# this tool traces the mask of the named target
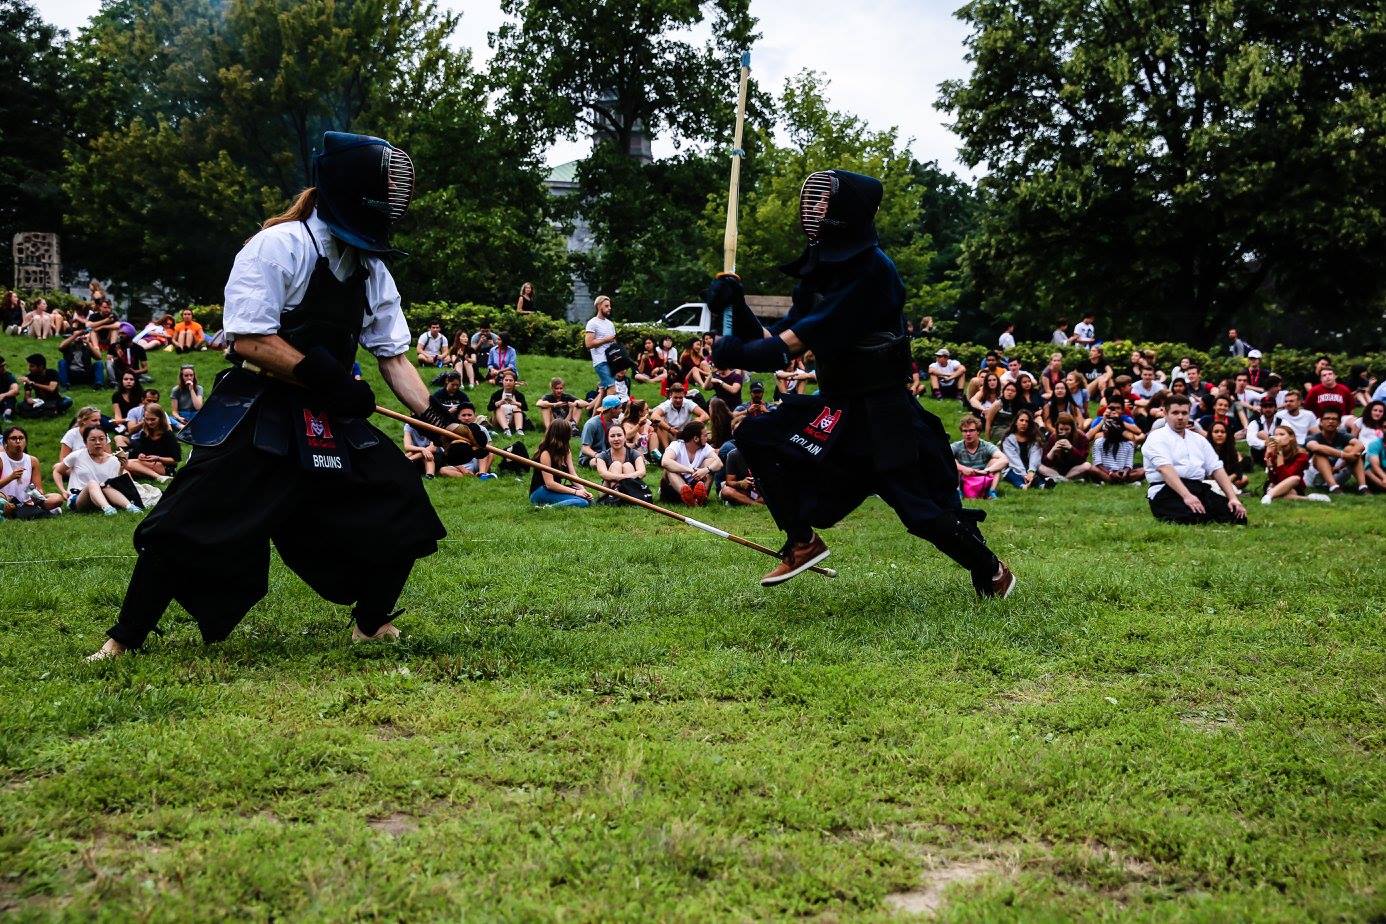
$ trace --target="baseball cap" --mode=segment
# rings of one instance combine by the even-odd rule
[[[1259,349],[1251,349],[1247,354],[1247,358],[1262,358],[1263,354]]]
[[[762,392],[766,389],[763,381],[755,380],[750,383],[749,390],[752,392]]]
[[[1274,396],[1270,395],[1263,395],[1260,401],[1261,405],[1265,406],[1268,405],[1272,406],[1276,405],[1276,400]]]
[[[601,410],[610,410],[621,406],[621,398],[615,395],[608,395],[603,400],[601,406]]]
[[[937,350],[935,356],[951,356],[950,351],[945,347],[944,347]]]

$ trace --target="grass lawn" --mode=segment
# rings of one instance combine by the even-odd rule
[[[875,499],[828,536],[839,579],[806,575],[775,591],[757,585],[770,560],[636,509],[532,510],[519,480],[431,482],[450,539],[416,569],[402,599],[404,640],[395,647],[350,647],[347,609],[322,602],[276,561],[270,595],[226,643],[206,649],[185,613],[172,610],[144,653],[100,666],[81,663],[113,620],[131,567],[133,515],[0,524],[0,914],[13,919],[640,920],[768,919],[888,920],[920,911],[945,920],[1381,920],[1386,913],[1386,768],[1383,764],[1386,498],[1252,507],[1250,527],[1173,528],[1152,521],[1141,488],[1077,485],[990,502],[986,534],[1021,579],[1010,601],[978,602],[964,572],[904,531]],[[776,547],[780,540],[764,511],[709,506],[703,518]],[[556,372],[584,391],[592,373],[581,362],[522,358],[531,402]],[[49,468],[65,422],[31,426],[31,448]],[[0,352],[18,374],[33,343],[0,337]],[[189,560],[177,579],[216,582],[217,562]],[[165,397],[175,378],[178,356],[152,357]],[[196,357],[206,382],[219,357]]]

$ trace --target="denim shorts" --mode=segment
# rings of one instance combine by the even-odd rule
[[[609,363],[605,362],[594,364],[594,369],[597,375],[599,388],[605,389],[614,385],[616,381],[611,371]]]

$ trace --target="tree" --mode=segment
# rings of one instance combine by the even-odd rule
[[[513,115],[549,142],[559,136],[575,138],[587,135],[611,140],[619,151],[630,152],[633,135],[668,130],[677,141],[720,137],[719,129],[731,123],[726,103],[734,88],[740,53],[757,40],[748,0],[502,0],[502,10],[517,21],[505,23],[491,38],[495,53],[491,71]],[[710,18],[712,39],[699,46],[677,36]]]
[[[990,309],[1005,315],[1030,314],[1045,321],[1091,309],[1103,313],[1121,333],[1210,340],[1231,321],[1254,333],[1262,305],[1274,301],[1281,311],[1336,319],[1379,318],[1386,268],[1386,76],[1379,64],[1386,26],[1375,4],[1253,3],[1246,0],[1201,0],[1187,5],[1141,0],[1081,3],[1070,0],[972,0],[958,14],[974,28],[968,41],[971,78],[944,84],[943,107],[953,114],[968,165],[985,164],[983,226],[965,247],[964,265]]]
[[[806,71],[786,83],[778,104],[789,145],[779,144],[767,127],[757,127],[755,142],[760,150],[757,168],[743,186],[739,226],[738,271],[750,293],[789,294],[794,282],[777,268],[797,256],[806,244],[798,225],[798,199],[804,179],[814,171],[838,168],[871,175],[882,181],[885,194],[875,222],[881,243],[897,265],[907,286],[907,311],[917,315],[930,299],[930,270],[936,255],[924,224],[922,187],[917,184],[912,156],[899,144],[895,131],[870,131],[859,118],[831,110],[826,99],[826,82],[821,75]],[[707,202],[703,222],[705,240],[721,242],[726,200],[718,195]],[[721,268],[709,262],[704,264],[707,271]]]
[[[0,59],[7,63],[0,71],[0,251],[0,280],[8,280],[11,260],[10,241],[18,231],[59,231],[62,217],[61,154],[66,142],[66,124],[70,107],[62,32],[43,22],[32,6],[22,0],[0,0]]]

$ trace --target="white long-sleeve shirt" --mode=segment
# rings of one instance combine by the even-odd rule
[[[1165,484],[1165,477],[1159,470],[1160,466],[1167,465],[1172,467],[1181,479],[1202,480],[1212,477],[1213,473],[1223,468],[1223,463],[1217,456],[1208,440],[1189,427],[1181,434],[1177,433],[1171,425],[1158,429],[1152,429],[1142,447],[1143,462],[1149,486],[1147,496],[1152,499]]]
[[[411,343],[398,289],[387,267],[379,257],[359,254],[356,250],[337,241],[315,210],[306,222],[285,222],[256,233],[237,254],[224,292],[223,327],[233,341],[236,335],[269,335],[279,332],[282,316],[297,307],[303,299],[318,258],[314,238],[336,279],[346,280],[363,260],[369,274],[365,283],[369,309],[360,337],[362,347],[381,359],[406,353]]]

